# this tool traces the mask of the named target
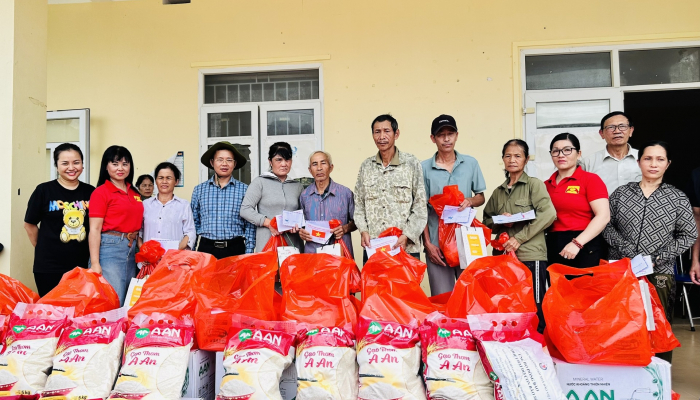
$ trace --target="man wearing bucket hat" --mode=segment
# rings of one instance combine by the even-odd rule
[[[213,168],[215,173],[210,179],[196,186],[193,192],[191,203],[196,231],[198,235],[195,250],[211,254],[218,259],[248,253],[253,253],[255,248],[255,226],[240,217],[240,207],[247,190],[248,186],[232,177],[233,171],[244,166],[247,161],[230,142],[223,141],[215,144],[204,153],[201,158],[202,164],[209,168]]]

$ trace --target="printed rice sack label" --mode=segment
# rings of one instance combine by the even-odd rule
[[[424,376],[429,399],[452,400],[494,400],[494,388],[485,372],[477,350],[476,342],[466,320],[448,318],[438,312],[428,315],[424,324],[419,328],[421,340],[422,356],[425,365]]]
[[[495,314],[468,315],[468,322],[477,341],[477,347],[486,372],[494,385],[496,399],[515,400],[565,400],[566,398],[557,379],[553,361],[544,348],[544,338],[537,331],[538,320],[535,313],[501,313]]]
[[[44,388],[60,336],[69,318],[73,316],[74,307],[67,308],[45,305],[18,303],[9,319],[9,324],[4,339],[4,349],[0,357],[0,397],[7,399],[19,399],[26,396],[35,397]]]
[[[296,364],[298,388],[296,398],[298,400],[357,400],[358,386],[358,373],[354,337],[354,333],[338,327],[323,327],[312,329],[301,329],[297,335]]]
[[[417,323],[406,325],[390,322],[372,320],[361,317],[357,330],[357,361],[359,365],[359,380],[360,384],[358,398],[362,400],[425,400],[426,396],[419,374],[421,355],[418,328]]]
[[[107,312],[92,314],[70,320],[60,337],[53,361],[53,369],[41,394],[41,398],[60,400],[89,400],[104,399],[108,397],[115,379],[119,370],[127,324],[127,309],[119,309]]]
[[[190,352],[193,341],[194,328],[191,319],[179,320],[165,314],[154,313],[150,317],[140,313],[135,317],[126,335],[124,354],[120,371],[114,388],[109,398],[127,400],[168,400],[179,399],[184,380],[186,375]]]
[[[247,327],[234,323],[229,333],[229,337],[224,354],[223,368],[225,372],[216,400],[282,400],[279,388],[280,381],[283,371],[292,364],[294,353],[294,334],[279,330]]]

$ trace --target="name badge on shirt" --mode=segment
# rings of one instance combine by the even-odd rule
[[[573,194],[579,194],[580,190],[580,186],[568,186],[566,190],[566,193]]]

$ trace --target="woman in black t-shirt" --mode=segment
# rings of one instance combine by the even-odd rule
[[[87,268],[89,257],[88,237],[89,227],[89,218],[88,213],[90,196],[95,188],[91,185],[78,181],[84,168],[82,152],[79,147],[69,143],[58,145],[54,152],[54,161],[59,177],[55,180],[40,184],[31,195],[25,217],[25,229],[33,246],[35,246],[35,256],[33,270],[39,295],[43,296],[56,286],[64,273],[76,267]]]

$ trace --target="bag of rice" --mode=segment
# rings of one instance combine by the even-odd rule
[[[357,359],[359,366],[359,385],[358,400],[392,400],[396,399],[411,400],[426,400],[425,392],[419,374],[421,355],[417,321],[413,321],[408,325],[402,325],[397,323],[372,320],[361,316],[357,328]]]
[[[66,308],[48,305],[18,303],[9,319],[9,325],[3,340],[5,348],[0,356],[0,397],[17,396],[34,396],[44,388],[61,333],[69,318],[73,316],[74,311],[73,307]]]
[[[224,374],[216,400],[282,400],[279,388],[280,381],[283,371],[291,365],[294,355],[294,338],[295,322],[291,321],[277,322],[266,322],[239,315],[233,315],[223,362]]]
[[[429,399],[452,400],[494,400],[494,388],[485,372],[478,353],[475,340],[471,332],[468,322],[463,319],[453,319],[436,312],[427,316],[424,324],[419,329],[421,340],[422,356],[425,367],[425,381]]]
[[[546,349],[543,336],[537,332],[538,319],[535,313],[497,313],[492,314],[468,315],[468,322],[477,341],[477,347],[486,372],[494,385],[496,398],[508,400],[565,400],[566,398],[557,379],[553,362]]]
[[[53,361],[53,369],[41,394],[41,398],[60,397],[65,400],[103,399],[108,398],[119,369],[127,323],[127,310],[124,308],[106,312],[90,314],[82,317],[72,318],[61,335]]]
[[[193,341],[194,329],[192,320],[186,317],[179,320],[167,314],[154,313],[149,316],[141,314],[136,315],[126,334],[124,356],[116,384],[109,398],[125,400],[175,400],[180,398],[181,390],[187,371],[190,353]]]
[[[312,328],[304,326],[297,333],[296,366],[298,387],[296,400],[357,400],[358,384],[358,370],[356,360],[354,333],[349,330],[337,327]]]

